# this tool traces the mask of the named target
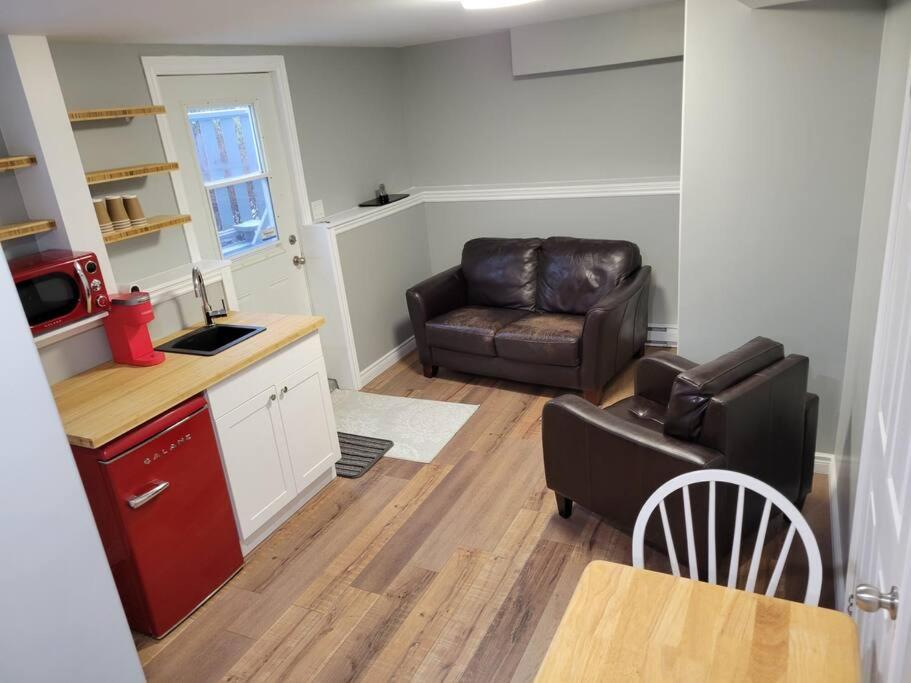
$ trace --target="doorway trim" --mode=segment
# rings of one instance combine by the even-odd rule
[[[270,76],[275,93],[277,109],[280,121],[280,134],[289,153],[291,178],[295,203],[297,204],[297,234],[303,226],[312,223],[309,199],[284,57],[280,55],[239,55],[235,56],[143,56],[141,59],[153,105],[163,105],[163,97],[160,86],[159,76],[214,75],[264,73]],[[166,118],[167,114],[155,116],[167,161],[177,162],[176,148]],[[173,171],[171,176],[179,211],[185,214],[190,214],[189,202],[178,171]],[[191,261],[196,262],[202,258],[192,224],[184,224],[184,232]]]

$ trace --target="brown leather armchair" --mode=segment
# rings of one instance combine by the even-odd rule
[[[781,344],[759,336],[743,346],[701,366],[667,351],[643,358],[636,368],[634,395],[602,410],[572,395],[559,396],[544,407],[542,425],[545,472],[548,487],[555,492],[559,514],[568,518],[574,501],[600,515],[622,530],[631,532],[642,504],[659,485],[678,475],[692,470],[714,468],[735,470],[766,481],[800,508],[812,487],[819,397],[806,391],[809,362],[805,356],[785,355]],[[718,500],[719,539],[729,538],[734,499]],[[748,500],[745,518],[745,534],[755,527],[759,512]],[[645,540],[659,548],[665,543],[659,524],[649,529]],[[692,497],[695,510],[704,510],[707,503],[700,492]],[[672,522],[675,537],[683,533],[679,513]],[[697,545],[704,547],[704,524],[697,524]]]
[[[590,401],[600,403],[604,385],[634,357],[642,354],[646,338],[650,266],[642,266],[639,248],[631,242],[556,237],[545,239],[474,239],[464,245],[461,264],[409,288],[405,295],[425,376],[434,376],[439,366],[474,374],[494,376],[518,381],[583,390]]]

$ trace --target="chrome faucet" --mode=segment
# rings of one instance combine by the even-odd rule
[[[213,319],[218,318],[227,317],[228,313],[225,304],[224,299],[222,299],[222,309],[214,310],[209,302],[203,276],[198,266],[194,266],[192,270],[192,277],[195,296],[202,299],[202,305],[206,326],[213,326]]]

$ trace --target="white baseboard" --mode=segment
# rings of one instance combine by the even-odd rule
[[[830,477],[833,472],[834,455],[830,453],[820,452],[815,452],[814,468],[814,472],[820,474],[824,474]]]
[[[387,369],[406,356],[416,348],[416,344],[413,335],[366,368],[360,371],[359,376],[360,386],[357,388],[363,387]]]
[[[648,325],[647,340],[647,344],[653,346],[659,346],[676,347],[678,343],[678,326],[675,324],[653,323]]]

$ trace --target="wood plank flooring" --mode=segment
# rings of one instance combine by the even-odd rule
[[[384,458],[359,480],[336,479],[249,556],[245,568],[201,609],[162,642],[136,635],[136,644],[150,681],[348,681],[532,680],[585,565],[596,558],[629,563],[631,539],[578,506],[569,520],[560,519],[544,480],[540,433],[541,409],[559,390],[441,371],[439,378],[425,379],[414,354],[385,372],[364,390],[377,393],[479,404],[480,408],[430,465]],[[827,570],[822,604],[832,604],[826,477],[818,476],[804,511],[820,541]],[[609,386],[605,405],[633,392],[630,367]]]

